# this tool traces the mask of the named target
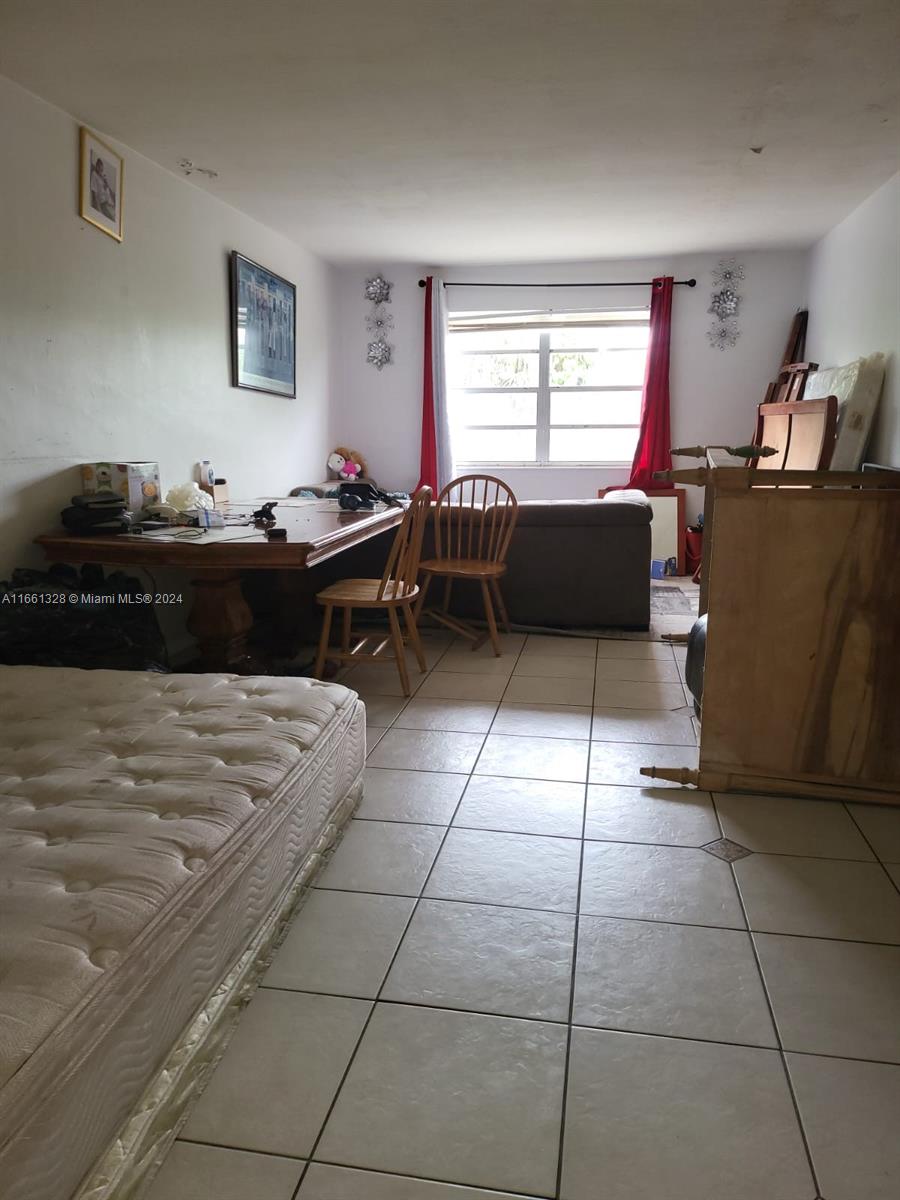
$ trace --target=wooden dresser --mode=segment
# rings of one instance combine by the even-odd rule
[[[900,803],[900,472],[860,473],[785,470],[776,475],[745,467],[717,451],[709,451],[705,468],[671,472],[672,481],[706,487],[701,613],[708,611],[699,771],[692,780],[702,788]]]

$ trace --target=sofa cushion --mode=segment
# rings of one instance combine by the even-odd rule
[[[518,508],[518,527],[640,526],[651,524],[652,510],[643,493],[617,493],[615,499],[555,500],[540,500],[520,501]],[[621,499],[623,495],[634,498]]]

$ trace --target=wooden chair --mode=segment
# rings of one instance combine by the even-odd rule
[[[380,660],[396,661],[404,696],[409,696],[411,692],[398,610],[402,611],[408,634],[420,671],[425,672],[427,667],[412,608],[419,593],[417,581],[423,534],[433,494],[429,487],[422,487],[415,494],[399,527],[381,579],[347,579],[336,582],[318,594],[316,600],[326,608],[314,671],[315,678],[322,678],[326,656],[336,659],[341,663]],[[370,635],[360,636],[356,645],[351,647],[353,608],[386,609],[390,627],[390,636]],[[328,649],[333,611],[335,607],[343,609],[341,650]],[[367,647],[377,636],[379,640],[374,650],[368,651]],[[382,653],[390,643],[393,649],[393,655]]]
[[[506,573],[506,556],[517,518],[517,500],[511,489],[501,480],[492,476],[468,475],[452,480],[441,492],[436,502],[434,517],[435,557],[420,564],[424,577],[415,612],[415,622],[425,614],[473,641],[472,650],[477,649],[489,636],[496,656],[500,656],[501,651],[494,609],[494,600],[505,630],[511,631],[500,587],[500,578]],[[484,634],[448,612],[454,578],[480,582],[488,634]],[[432,580],[436,575],[446,579],[441,608],[424,609],[424,603]]]

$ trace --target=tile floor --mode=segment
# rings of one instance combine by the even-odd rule
[[[832,803],[713,795],[665,787],[643,788],[642,764],[694,765],[696,730],[681,682],[683,651],[659,642],[507,636],[501,660],[430,634],[428,676],[414,675],[415,696],[404,701],[391,668],[359,667],[345,678],[367,702],[371,734],[365,798],[333,858],[317,881],[151,1191],[152,1200],[705,1200],[896,1200],[900,1187],[900,811]]]

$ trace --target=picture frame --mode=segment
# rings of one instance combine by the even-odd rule
[[[232,251],[230,258],[230,306],[232,381],[233,386],[290,398],[296,398],[296,334],[297,324],[296,285],[236,251]]]
[[[83,125],[80,129],[79,180],[79,212],[82,219],[120,243],[123,239],[124,172],[124,158],[89,129]]]

